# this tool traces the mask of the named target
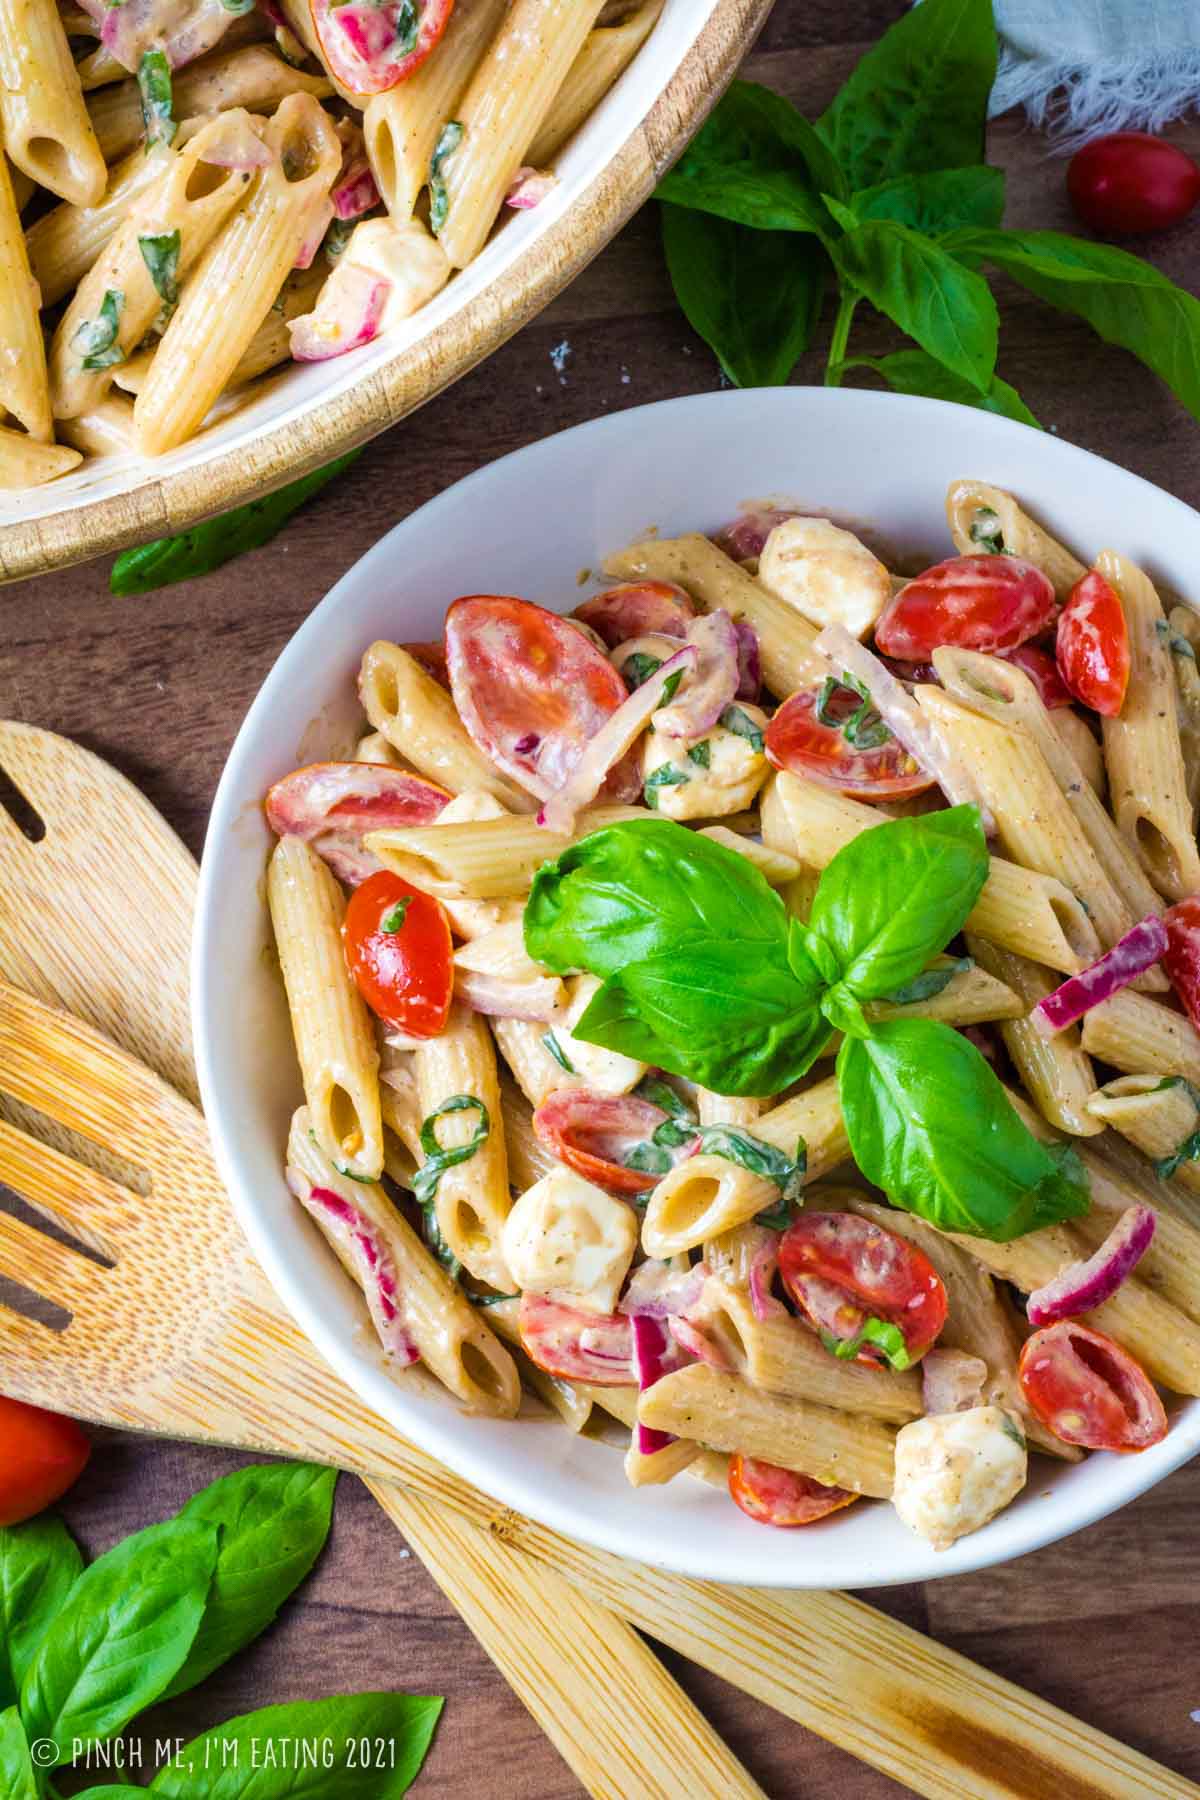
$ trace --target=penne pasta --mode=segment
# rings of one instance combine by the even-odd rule
[[[40,286],[43,306],[55,305],[83,279],[114,234],[138,197],[161,180],[165,169],[177,153],[169,146],[161,142],[151,147],[140,146],[110,169],[104,193],[94,205],[80,206],[65,202],[42,215],[29,229],[26,238],[33,275]]]
[[[455,1150],[484,1134],[469,1159],[449,1165],[440,1176],[433,1201],[439,1232],[450,1253],[479,1280],[508,1293],[513,1286],[501,1252],[500,1236],[511,1205],[501,1103],[494,1049],[483,1018],[456,1004],[444,1033],[421,1042],[412,1054],[421,1116],[432,1129],[441,1150]],[[465,1100],[468,1104],[447,1111],[447,1104]]]
[[[1200,1195],[1200,1105],[1195,1087],[1181,1078],[1156,1074],[1136,1074],[1118,1077],[1095,1091],[1088,1100],[1088,1110],[1102,1125],[1112,1127],[1146,1156],[1152,1164],[1175,1163],[1170,1182]],[[1155,1198],[1164,1198],[1172,1192],[1167,1179],[1155,1185]],[[1200,1226],[1200,1213],[1194,1219]]]
[[[1161,1076],[1179,1074],[1200,1085],[1200,1036],[1185,1016],[1162,1003],[1126,988],[1086,1012],[1081,1024],[1081,1041],[1085,1052],[1128,1073],[1154,1072]]]
[[[1100,1127],[1087,1108],[1095,1080],[1092,1062],[1081,1046],[1079,1026],[1073,1026],[1047,1037],[1027,1015],[1037,1002],[1059,985],[1057,976],[1037,964],[999,948],[970,933],[966,935],[968,951],[982,967],[1004,981],[1019,998],[1023,1016],[1000,1022],[1001,1036],[1019,1077],[1045,1119],[1072,1136],[1094,1136]]]
[[[241,107],[253,112],[270,112],[291,95],[306,94],[321,99],[333,92],[329,80],[292,67],[265,45],[251,45],[231,50],[218,50],[187,65],[173,76],[173,112],[181,124],[177,143],[206,121],[206,115]],[[136,79],[99,89],[88,102],[88,111],[104,161],[110,163],[128,154],[143,136],[144,125],[140,95]]]
[[[1025,512],[1009,492],[976,480],[957,480],[949,486],[946,502],[947,521],[957,550],[962,554],[975,555],[990,552],[1003,552],[1035,564],[1050,579],[1061,602],[1067,598],[1071,589],[1087,572],[1084,565]]]
[[[485,1307],[483,1314],[487,1324],[509,1349],[523,1385],[531,1389],[573,1434],[578,1434],[587,1426],[594,1402],[573,1383],[548,1374],[530,1359],[523,1349],[518,1325],[519,1303],[515,1298],[507,1298]]]
[[[38,485],[56,479],[79,465],[81,458],[79,450],[60,444],[44,443],[23,433],[0,426],[0,489],[15,489]]]
[[[7,161],[0,153],[0,344],[4,345],[0,365],[0,422],[7,412],[37,444],[50,445],[53,437],[46,360],[39,314],[39,292],[31,270]]]
[[[604,98],[648,38],[662,12],[663,0],[644,0],[617,24],[607,26],[601,23],[588,34],[527,153],[527,163],[538,169],[546,168]]]
[[[601,827],[623,820],[650,816],[644,807],[597,805],[578,815],[575,832],[568,836],[550,833],[529,817],[488,819],[476,822],[387,829],[369,834],[368,847],[387,867],[422,872],[428,884],[482,899],[497,899],[525,895],[540,864]]]
[[[0,0],[0,133],[7,156],[38,185],[71,202],[85,206],[97,203],[106,183],[105,157],[91,125],[60,14],[53,0]]]
[[[1050,715],[1054,733],[1067,747],[1091,789],[1103,801],[1107,791],[1107,778],[1101,744],[1083,716],[1072,708],[1060,707]]]
[[[1200,802],[1200,671],[1197,667],[1196,655],[1200,640],[1200,619],[1189,607],[1179,605],[1172,607],[1168,617],[1169,635],[1168,642],[1175,681],[1181,746],[1184,762],[1188,798],[1194,815]]]
[[[124,454],[132,451],[134,442],[133,405],[129,399],[111,393],[94,408],[74,419],[58,422],[58,433],[61,440],[83,455]]]

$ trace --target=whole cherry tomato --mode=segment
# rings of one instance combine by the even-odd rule
[[[522,1345],[533,1362],[550,1374],[568,1380],[580,1380],[600,1386],[636,1386],[631,1319],[622,1314],[607,1315],[569,1306],[528,1290],[522,1294],[519,1312],[519,1329]]]
[[[908,662],[926,661],[942,644],[989,654],[1010,650],[1038,636],[1054,617],[1055,597],[1052,583],[1035,565],[1009,555],[973,555],[945,559],[908,582],[891,600],[876,624],[875,645],[887,655]]]
[[[947,1316],[947,1293],[934,1267],[921,1250],[855,1213],[805,1212],[781,1235],[779,1265],[783,1285],[805,1319],[817,1330],[830,1353],[873,1365],[906,1368],[918,1360],[939,1336]]]
[[[1162,962],[1168,976],[1193,1025],[1200,1031],[1200,896],[1192,896],[1168,909],[1163,915],[1168,937],[1168,944]]]
[[[395,1029],[424,1040],[444,1031],[453,995],[452,941],[446,914],[438,900],[417,890],[403,878],[386,869],[373,874],[353,892],[347,907],[342,933],[347,965],[364,1000],[374,1013]]]
[[[36,1515],[57,1500],[78,1479],[90,1456],[90,1443],[77,1423],[72,1420],[19,1401],[0,1397],[0,1526],[13,1526]]]
[[[864,706],[861,697],[852,690],[837,688],[825,699],[822,690],[797,692],[784,702],[770,721],[765,736],[766,758],[777,768],[808,777],[816,783],[868,801],[906,797],[932,788],[935,779],[923,770],[883,723],[875,719],[860,732],[854,722]]]
[[[1063,1441],[1088,1448],[1135,1452],[1156,1444],[1167,1435],[1168,1423],[1160,1397],[1139,1363],[1112,1339],[1074,1320],[1065,1320],[1035,1332],[1024,1344],[1017,1369],[1026,1402],[1048,1428]]]
[[[1093,140],[1075,153],[1067,169],[1067,188],[1073,206],[1082,221],[1100,234],[1135,235],[1164,230],[1181,222],[1200,200],[1200,169],[1182,149],[1144,132],[1120,131]]]
[[[1119,596],[1099,571],[1090,570],[1072,589],[1059,617],[1056,638],[1056,661],[1064,683],[1074,697],[1104,716],[1117,717],[1123,705],[1130,672],[1130,649],[1127,624]]]
[[[825,1486],[809,1476],[736,1453],[729,1462],[728,1483],[731,1497],[743,1512],[758,1522],[778,1527],[795,1527],[809,1524],[849,1505],[860,1497],[856,1493],[836,1487]]]
[[[369,95],[388,90],[413,73],[435,48],[449,21],[455,0],[424,0],[415,8],[405,0],[309,0],[310,19],[323,57],[335,78],[354,95]]]
[[[633,1096],[610,1096],[578,1088],[563,1088],[544,1099],[533,1115],[534,1132],[559,1160],[589,1180],[615,1194],[639,1194],[657,1185],[665,1169],[652,1172],[627,1166],[624,1159],[637,1145],[647,1145],[657,1129],[668,1122],[668,1113],[650,1102]]]
[[[697,611],[689,595],[673,582],[647,579],[620,585],[590,599],[575,609],[575,617],[592,628],[610,649],[643,635],[657,633],[683,639]]]

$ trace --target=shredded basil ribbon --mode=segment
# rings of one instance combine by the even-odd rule
[[[519,1294],[494,1293],[487,1295],[469,1295],[471,1303],[478,1308],[486,1308],[495,1306],[501,1303],[520,1298]]]
[[[1200,1127],[1191,1134],[1183,1139],[1173,1152],[1155,1161],[1153,1166],[1156,1176],[1164,1181],[1170,1179],[1184,1163],[1200,1160]],[[1186,1090],[1195,1110],[1200,1114],[1200,1091],[1192,1083],[1182,1076],[1169,1076],[1160,1080],[1151,1092],[1158,1092],[1181,1086]]]
[[[434,1199],[441,1178],[445,1171],[471,1159],[490,1134],[490,1118],[486,1106],[476,1096],[461,1094],[449,1098],[424,1120],[420,1129],[419,1141],[427,1159],[415,1173],[412,1190],[417,1201],[423,1208],[428,1208]],[[451,1148],[441,1147],[436,1134],[436,1120],[441,1116],[472,1109],[479,1113],[480,1121],[472,1137],[466,1144]]]
[[[687,772],[668,762],[654,770],[644,783],[643,794],[647,806],[653,810],[657,810],[659,802],[659,791],[664,787],[687,785],[692,779]]]
[[[974,967],[974,959],[968,956],[954,959],[947,964],[923,971],[910,982],[881,998],[892,1004],[913,1004],[933,998],[945,990],[958,975],[968,972]]]
[[[397,11],[395,23],[395,41],[390,55],[397,60],[410,54],[416,48],[420,30],[420,18],[415,0],[403,0]]]
[[[400,931],[414,896],[410,895],[405,895],[380,919],[380,931],[386,935],[394,935]]]
[[[630,691],[634,691],[662,666],[662,660],[644,652],[633,652],[626,659],[620,672]]]
[[[178,127],[173,117],[173,97],[170,65],[164,49],[149,49],[142,55],[137,76],[146,135],[146,149],[160,143],[169,144],[175,137]]]
[[[1005,549],[1001,522],[997,513],[992,508],[980,508],[975,513],[970,524],[969,535],[972,541],[986,553],[993,554],[1003,554]]]
[[[863,751],[879,748],[894,735],[880,717],[865,686],[844,670],[840,677],[828,676],[823,682],[816,709],[818,722],[840,732],[850,746]],[[860,704],[851,715],[841,721],[830,715],[829,708],[834,694],[843,688],[859,695]]]
[[[445,163],[461,143],[464,135],[464,128],[460,121],[452,120],[445,124],[438,138],[430,160],[429,175],[430,203],[430,226],[435,234],[439,233],[446,223],[449,210],[449,198],[443,173]]]
[[[719,724],[732,733],[747,740],[755,753],[762,754],[765,746],[765,735],[762,727],[737,705],[729,705],[720,716]]]
[[[575,1075],[577,1071],[564,1052],[556,1035],[553,1030],[548,1030],[542,1037],[542,1044],[551,1056],[568,1074]]]
[[[138,242],[142,257],[156,291],[163,304],[155,328],[162,331],[178,304],[178,277],[181,243],[181,234],[178,228],[168,233],[139,235]]]
[[[788,1226],[800,1199],[807,1162],[807,1147],[803,1138],[798,1138],[795,1159],[742,1129],[719,1123],[702,1127],[669,1085],[654,1078],[645,1078],[634,1092],[669,1113],[650,1138],[634,1146],[623,1159],[624,1166],[647,1174],[666,1175],[675,1164],[674,1150],[694,1141],[698,1153],[719,1156],[773,1183],[782,1190],[779,1204],[757,1215],[757,1222],[780,1231]]]
[[[125,361],[124,352],[117,341],[120,315],[124,302],[124,294],[121,290],[107,289],[97,317],[82,322],[72,337],[72,347],[81,353],[80,368],[85,371],[101,371]]]
[[[859,1332],[849,1339],[841,1339],[826,1331],[819,1332],[820,1340],[824,1348],[840,1360],[852,1360],[864,1344],[874,1346],[882,1352],[890,1367],[896,1371],[905,1371],[912,1365],[902,1332],[895,1324],[871,1315],[864,1322]]]
[[[711,747],[710,740],[706,738],[691,746],[687,752],[688,759],[703,769],[709,769],[711,764]]]

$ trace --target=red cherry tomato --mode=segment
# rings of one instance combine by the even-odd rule
[[[1168,944],[1162,962],[1168,976],[1193,1025],[1200,1031],[1200,896],[1192,896],[1168,909],[1163,915],[1168,937]]]
[[[820,691],[800,691],[785,701],[770,721],[765,736],[765,753],[774,767],[808,777],[818,784],[871,801],[915,795],[933,787],[934,781],[889,732],[883,742],[872,748],[852,745],[837,725],[823,723],[816,716],[821,700]],[[848,689],[834,692],[824,713],[845,725],[862,705],[860,696]]]
[[[78,1479],[90,1456],[90,1443],[79,1426],[72,1420],[16,1400],[0,1397],[0,1526],[11,1526],[33,1517],[57,1500]]]
[[[1019,667],[1032,681],[1044,706],[1049,710],[1069,706],[1071,702],[1071,695],[1064,683],[1053,658],[1043,650],[1031,644],[1026,644],[1000,654],[1000,659]]]
[[[1090,141],[1073,156],[1067,170],[1067,188],[1073,207],[1083,222],[1099,233],[1113,235],[1136,235],[1167,229],[1181,222],[1192,210],[1200,196],[1200,169],[1182,149],[1147,133],[1123,130]]]
[[[433,823],[452,796],[445,790],[413,774],[380,764],[329,762],[301,767],[275,784],[266,795],[265,810],[268,822],[278,836],[299,836],[310,842],[341,881],[354,888],[381,867],[377,859],[363,844],[364,835],[374,830]]]
[[[461,598],[450,607],[446,622],[447,659],[453,698],[469,734],[483,753],[521,786],[543,799],[560,787],[578,762],[586,744],[627,697],[626,685],[603,653],[573,624],[546,609],[518,598],[486,595]],[[604,790],[606,797],[624,800],[636,798],[641,788],[640,766],[630,754],[610,774]]]
[[[449,681],[445,646],[443,641],[407,642],[402,647],[421,667],[427,674],[449,692]]]
[[[809,1524],[847,1506],[860,1497],[856,1493],[836,1487],[825,1486],[809,1476],[736,1453],[732,1456],[729,1467],[728,1482],[730,1494],[741,1510],[758,1522],[779,1527],[795,1527]]]
[[[891,600],[878,621],[875,638],[877,649],[903,661],[919,662],[927,659],[943,644],[990,654],[1013,649],[1040,634],[1054,617],[1055,593],[1050,580],[1031,563],[1006,555],[969,555],[944,560],[910,581]]]
[[[935,1342],[947,1317],[947,1295],[939,1275],[921,1250],[855,1213],[804,1213],[781,1236],[778,1265],[784,1286],[803,1316],[824,1336],[847,1342],[857,1338],[869,1318],[897,1327],[903,1339],[903,1355],[891,1358],[892,1366],[905,1367],[919,1359]],[[878,1366],[889,1363],[883,1348],[864,1341],[854,1360]]]
[[[1114,1340],[1074,1320],[1066,1320],[1035,1332],[1023,1345],[1017,1369],[1026,1402],[1046,1426],[1063,1441],[1088,1448],[1135,1452],[1159,1443],[1167,1434],[1168,1422],[1160,1397],[1140,1365]]]
[[[1127,624],[1119,596],[1099,571],[1090,570],[1072,589],[1057,621],[1056,660],[1062,679],[1074,697],[1104,716],[1117,717],[1123,705],[1130,672],[1130,651]]]
[[[651,632],[684,639],[689,625],[696,615],[696,609],[689,595],[674,583],[656,580],[646,580],[619,585],[585,602],[575,610],[575,617],[592,628],[610,649]]]
[[[616,1194],[637,1194],[654,1187],[662,1175],[626,1167],[623,1159],[637,1144],[646,1143],[667,1119],[667,1113],[648,1101],[631,1096],[609,1097],[584,1089],[572,1088],[557,1090],[540,1105],[533,1115],[534,1132],[558,1159],[584,1177]]]
[[[713,540],[722,551],[732,559],[740,562],[759,558],[768,537],[775,526],[789,519],[802,516],[796,509],[765,507],[748,510],[713,536]]]
[[[354,95],[371,95],[388,90],[413,73],[430,54],[445,31],[455,0],[416,0],[415,37],[411,31],[412,7],[403,0],[309,0],[311,19],[323,58],[337,81]]]
[[[445,1028],[453,993],[452,943],[448,919],[441,904],[395,873],[384,870],[370,876],[351,896],[342,929],[347,966],[366,1004],[390,1027],[423,1040],[439,1035]]]
[[[519,1330],[523,1347],[534,1362],[551,1375],[570,1380],[576,1379],[603,1386],[636,1386],[633,1358],[632,1326],[628,1317],[620,1314],[607,1315],[574,1308],[535,1293],[525,1292],[520,1299]]]

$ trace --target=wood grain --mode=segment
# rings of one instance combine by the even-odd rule
[[[103,562],[0,592],[0,712],[75,736],[128,772],[198,852],[212,791],[237,726],[281,646],[334,581],[396,520],[481,463],[598,413],[719,385],[713,360],[678,315],[662,270],[653,208],[646,208],[542,316],[457,385],[370,446],[352,474],[294,520],[282,540],[200,582],[123,603],[109,597]],[[1200,1781],[1200,1680],[1194,1648],[1199,1597],[1192,1524],[1200,1507],[1200,1465],[1192,1465],[1113,1519],[1002,1570],[870,1595],[871,1602],[1194,1779]],[[200,1690],[150,1714],[148,1735],[191,1734],[248,1707],[371,1684],[445,1693],[450,1698],[419,1793],[515,1800],[576,1800],[582,1789],[360,1484],[342,1481],[332,1542],[313,1578],[264,1639]],[[1181,407],[1131,358],[1098,342],[1084,327],[1008,285],[1001,287],[1001,369],[1050,429],[1148,477],[1192,504],[1200,504],[1200,433]],[[863,1765],[670,1651],[668,1665],[754,1776],[775,1800],[893,1800],[911,1789]],[[230,1453],[103,1434],[91,1468],[69,1502],[70,1521],[93,1552],[174,1509],[198,1487],[243,1460]],[[826,104],[857,55],[904,8],[903,0],[777,0],[746,73],[785,91],[811,115]],[[992,154],[1009,172],[1009,222],[1071,230],[1060,163],[1019,119],[992,126]],[[1140,247],[1174,279],[1196,285],[1196,223]],[[853,342],[872,355],[895,346],[888,328],[862,310]],[[822,359],[813,351],[800,363],[797,380],[820,381]],[[1200,155],[1200,128],[1190,124],[1168,134]],[[560,378],[549,353],[564,340],[571,346]]]

